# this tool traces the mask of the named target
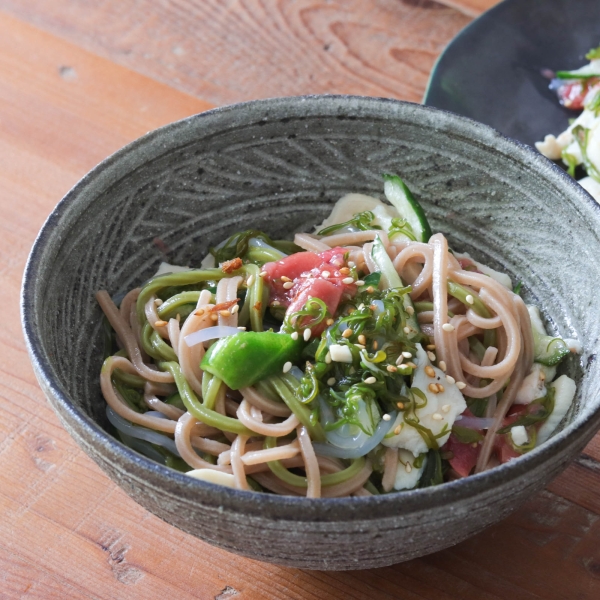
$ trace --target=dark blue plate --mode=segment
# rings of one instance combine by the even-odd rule
[[[585,55],[589,49],[600,45],[600,0],[505,0],[469,25],[451,42],[434,67],[424,99],[425,104],[458,113],[494,127],[506,135],[531,145],[549,133],[558,134],[568,126],[568,119],[577,114],[559,106],[555,93],[548,89],[549,82],[542,74],[542,69],[567,70],[578,68],[587,63]]]

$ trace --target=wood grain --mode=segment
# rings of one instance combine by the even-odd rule
[[[477,17],[500,2],[500,0],[437,0],[442,4],[452,7],[465,14],[472,17]]]
[[[4,323],[0,336],[0,598],[74,599],[79,598],[128,599],[132,598],[299,599],[343,598],[468,599],[599,598],[600,594],[600,476],[598,472],[600,436],[593,441],[579,461],[510,518],[450,550],[389,568],[349,573],[308,572],[262,564],[217,550],[163,523],[130,500],[73,443],[47,405],[32,373],[19,325],[18,295],[25,258],[40,226],[59,198],[93,165],[125,143],[163,123],[206,109],[209,104],[107,60],[0,12],[0,204],[4,208],[0,240],[0,284],[4,293]],[[453,10],[412,7],[425,2],[404,2],[404,10],[420,10],[424,22],[433,15],[428,35],[435,37],[436,14],[454,15]],[[84,29],[103,11],[115,11],[115,3],[105,2],[91,8],[87,19],[80,15],[68,27]],[[130,32],[136,44],[155,44],[147,30]],[[199,66],[187,55],[189,70],[207,68],[208,57],[198,57]],[[162,77],[174,84],[179,72],[175,69]],[[54,2],[46,11],[69,8],[64,2]],[[252,37],[252,47],[263,53],[261,44]],[[326,2],[314,5],[326,15]],[[413,89],[421,80],[413,73]],[[299,63],[298,69],[309,68],[310,63]]]
[[[338,3],[325,0],[202,0],[154,2],[150,0],[137,0],[133,9],[129,3],[116,0],[93,3],[76,0],[0,0],[0,7],[24,20],[37,25],[99,55],[184,91],[217,104],[275,96],[329,93],[336,93],[394,97],[419,102],[422,97],[431,67],[446,45],[470,20],[467,16],[431,0],[348,0]]]

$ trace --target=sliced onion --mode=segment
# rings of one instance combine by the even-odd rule
[[[328,431],[326,429],[325,435],[328,442],[334,446],[339,448],[352,450],[360,447],[366,443],[370,436],[364,432],[361,428],[355,425],[344,424],[334,430]],[[319,400],[321,416],[321,421],[324,426],[335,421],[334,415],[332,410],[328,403],[319,395]]]
[[[299,367],[298,367],[294,365],[291,369],[290,368],[289,374],[296,378],[300,382],[304,376],[304,374]]]
[[[119,436],[124,444],[143,455],[160,464],[165,465],[166,461],[165,456],[152,445],[146,441],[131,437],[119,431]]]
[[[478,430],[487,429],[491,427],[494,422],[494,418],[484,418],[468,416],[460,416],[456,418],[456,424],[462,427]]]
[[[260,238],[250,238],[247,244],[251,247],[256,247],[265,249],[281,255],[281,258],[286,258],[284,257],[289,256],[276,248],[270,245]]]
[[[165,414],[158,411],[151,410],[144,413],[147,416],[152,416],[158,418],[170,420],[169,419]]]
[[[328,444],[313,442],[313,446],[316,454],[324,456],[346,459],[352,459],[364,456],[380,444],[384,437],[388,433],[395,421],[397,413],[393,410],[390,414],[390,420],[386,421],[382,419],[379,423],[373,435],[367,438],[362,445],[355,448],[341,448]]]
[[[128,421],[124,419],[109,407],[107,406],[106,411],[107,417],[111,424],[118,430],[128,436],[138,439],[163,447],[175,455],[180,456],[174,441],[168,437],[160,433],[141,427],[134,426]]]
[[[239,328],[228,326],[214,326],[212,327],[205,328],[188,335],[184,338],[187,345],[191,347],[208,340],[217,339],[240,333]]]

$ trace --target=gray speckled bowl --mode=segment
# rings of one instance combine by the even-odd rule
[[[507,515],[566,466],[600,427],[600,381],[595,352],[600,325],[596,288],[599,278],[600,209],[574,181],[530,148],[511,141],[486,126],[438,110],[390,100],[354,97],[301,97],[252,102],[210,111],[153,131],[104,161],[71,190],[50,216],[33,247],[24,278],[22,304],[23,326],[39,383],[70,434],[92,459],[137,502],[168,522],[212,544],[260,560],[310,569],[356,569],[388,565],[451,546]],[[432,488],[375,497],[310,500],[238,491],[199,481],[153,463],[108,436],[98,378],[101,362],[101,314],[93,295],[101,287],[116,295],[147,279],[164,257],[154,240],[159,237],[168,248],[168,261],[182,264],[197,263],[210,246],[236,230],[255,227],[280,236],[306,229],[323,218],[339,196],[353,191],[382,196],[381,172],[399,172],[422,201],[434,230],[446,232],[453,246],[512,273],[515,280],[525,281],[527,298],[539,304],[551,325],[564,336],[577,337],[586,349],[584,355],[564,367],[578,380],[577,403],[562,431],[532,453],[486,473]]]

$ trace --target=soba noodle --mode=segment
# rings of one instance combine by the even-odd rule
[[[436,484],[481,472],[533,449],[537,431],[555,410],[565,414],[575,391],[564,374],[554,382],[555,366],[568,352],[568,341],[547,336],[535,311],[490,270],[469,258],[454,256],[443,233],[417,235],[428,229],[421,209],[402,215],[375,199],[368,200],[372,209],[347,216],[316,234],[296,233],[295,242],[274,241],[258,231],[240,232],[213,249],[216,268],[163,273],[125,295],[118,309],[106,290],[96,297],[114,332],[113,348],[101,371],[100,385],[118,434],[124,442],[138,438],[132,446],[154,458],[162,455],[166,465],[202,478],[206,470],[226,473],[227,484],[238,489],[305,496],[309,498],[372,495]],[[523,394],[535,372],[540,374],[534,393]],[[333,214],[344,215],[343,198]],[[517,397],[533,400],[516,404]]]

